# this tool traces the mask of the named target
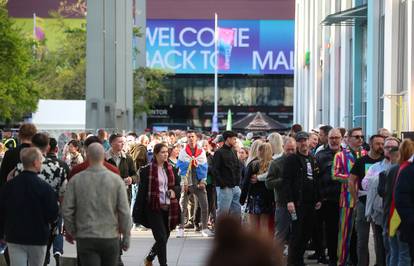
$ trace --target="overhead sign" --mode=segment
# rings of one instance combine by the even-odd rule
[[[231,52],[225,53],[230,56],[225,59],[226,67],[219,67],[219,73],[226,74],[293,74],[294,68],[294,20],[219,20],[218,24],[220,28],[233,29]],[[160,68],[174,73],[193,74],[213,74],[216,60],[216,55],[214,51],[214,20],[147,20],[146,39],[146,51],[147,66],[153,68]]]

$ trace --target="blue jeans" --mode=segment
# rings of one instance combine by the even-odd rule
[[[240,188],[237,186],[232,188],[226,187],[224,188],[216,187],[217,195],[217,219],[222,215],[229,215],[227,214],[235,215],[239,217],[241,217],[241,211],[240,198],[241,192]]]
[[[397,235],[393,237],[390,237],[386,235],[384,237],[384,244],[388,252],[387,253],[386,261],[388,266],[410,266],[411,264],[411,260],[409,246],[408,244],[399,240],[399,233],[397,233]]]
[[[57,232],[58,232],[54,239],[53,246],[53,254],[57,253],[58,252],[61,254],[63,254],[63,242],[62,228],[63,220],[61,214],[60,214],[58,218],[57,225]]]

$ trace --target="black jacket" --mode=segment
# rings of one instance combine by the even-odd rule
[[[7,242],[25,245],[46,245],[50,234],[50,228],[49,224],[53,223],[58,218],[58,200],[55,192],[50,185],[39,178],[35,172],[24,171],[5,184],[0,193],[0,239],[5,238]]]
[[[409,243],[414,246],[414,230],[413,232],[414,224],[414,163],[412,163],[402,170],[398,178],[395,190],[395,205],[399,215],[401,219],[400,229],[401,235],[401,240]]]
[[[1,167],[0,170],[0,187],[1,187],[6,183],[8,174],[15,168],[20,161],[20,153],[21,149],[25,148],[30,147],[30,144],[23,143],[16,148],[14,149],[7,150],[2,161]]]
[[[139,169],[139,181],[138,192],[137,197],[133,209],[132,217],[134,223],[142,225],[150,229],[150,225],[148,219],[147,210],[148,204],[149,182],[149,173],[151,164],[147,164],[149,165],[144,166]],[[176,199],[180,200],[180,195],[181,189],[180,184],[181,180],[178,174],[178,169],[173,167],[173,171],[175,176],[175,185],[174,190],[176,197]]]
[[[396,164],[392,166],[386,171],[384,171],[379,174],[379,182],[377,190],[378,194],[383,200],[383,204],[384,216],[383,225],[388,226],[388,222],[390,211],[391,204],[392,200],[392,196],[394,189],[395,179],[399,170],[400,164]],[[387,230],[389,229],[387,228],[383,228]]]
[[[241,174],[240,163],[235,152],[234,152],[232,148],[224,144],[221,148],[216,151],[213,158],[213,171],[216,178],[216,186],[223,188],[227,187],[232,188],[236,186],[239,186],[241,178]]]
[[[322,199],[331,201],[335,202],[339,202],[340,195],[341,185],[338,181],[332,179],[332,171],[334,155],[337,153],[333,151],[328,147],[318,152],[315,157],[319,169],[320,185],[320,193]]]
[[[270,190],[273,190],[274,194],[274,198],[276,202],[279,202],[279,195],[280,195],[283,183],[283,167],[287,157],[287,155],[283,154],[283,155],[276,159],[272,161],[269,168],[268,175],[265,182],[266,188]]]
[[[321,200],[320,196],[319,187],[319,174],[316,165],[312,156],[307,157],[311,163],[313,171],[312,190],[310,196],[309,194],[305,195],[304,188],[305,181],[308,182],[307,177],[307,168],[305,158],[304,156],[297,153],[298,154],[292,154],[287,157],[283,167],[283,187],[279,197],[279,201],[281,204],[285,204],[289,202],[293,202],[297,205],[304,204],[304,198],[312,198],[312,202],[305,202],[308,204],[313,204]]]

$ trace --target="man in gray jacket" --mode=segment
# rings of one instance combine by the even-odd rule
[[[122,235],[121,247],[125,252],[129,247],[131,223],[130,211],[124,182],[117,175],[106,169],[103,165],[105,156],[103,146],[97,143],[94,143],[88,146],[87,155],[90,165],[87,169],[75,175],[69,182],[64,196],[64,200],[62,210],[66,231],[76,239],[77,243],[77,252],[82,265],[94,266],[97,265],[116,265],[119,257],[119,234]]]
[[[266,188],[274,191],[274,198],[276,203],[275,220],[275,238],[282,243],[286,242],[289,231],[290,223],[290,215],[287,209],[286,204],[280,204],[278,200],[278,195],[280,191],[282,185],[283,167],[285,160],[288,155],[296,153],[296,142],[294,138],[290,137],[286,137],[284,140],[284,144],[283,147],[284,151],[283,155],[276,159],[272,161],[269,168],[268,175],[265,181]]]

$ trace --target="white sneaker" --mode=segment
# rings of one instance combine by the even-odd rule
[[[200,231],[202,232],[201,233],[203,237],[214,237],[214,233],[209,229],[204,229]]]
[[[288,245],[285,245],[285,247],[283,253],[284,256],[288,256]]]
[[[184,238],[184,229],[180,228],[179,229],[178,227],[177,232],[176,238]]]

